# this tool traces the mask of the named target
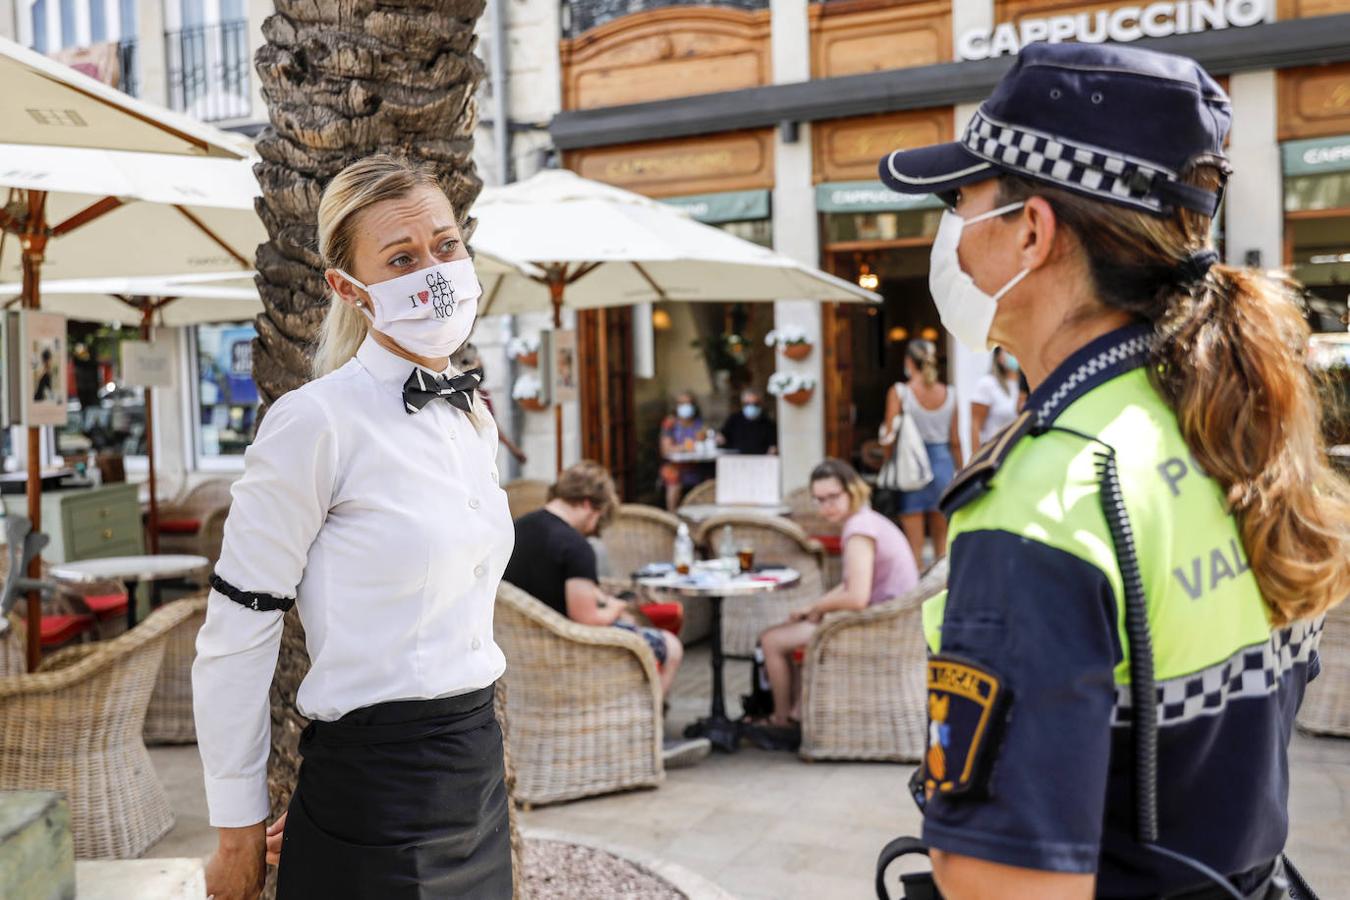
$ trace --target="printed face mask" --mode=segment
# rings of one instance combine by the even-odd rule
[[[949,210],[944,211],[931,252],[929,285],[942,323],[958,340],[973,351],[982,352],[988,349],[989,334],[999,300],[1029,273],[1029,269],[1021,270],[991,297],[976,286],[971,276],[961,269],[958,254],[961,237],[965,228],[1021,208],[1025,203],[1019,202],[986,212],[966,220]]]
[[[341,270],[337,270],[341,276],[368,293],[372,309],[363,308],[374,329],[388,336],[410,353],[428,357],[447,357],[465,343],[474,325],[478,299],[483,293],[470,258],[464,258],[434,265],[387,281],[366,285]]]

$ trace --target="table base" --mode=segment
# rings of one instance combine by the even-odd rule
[[[734,753],[738,751],[741,734],[740,724],[723,716],[708,716],[688,725],[683,733],[686,738],[706,737],[710,742],[712,748],[727,753]]]

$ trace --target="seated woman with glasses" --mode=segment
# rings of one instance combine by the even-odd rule
[[[815,506],[828,522],[842,525],[843,581],[813,604],[790,614],[789,621],[764,631],[759,640],[764,658],[764,668],[772,691],[774,710],[767,723],[770,729],[798,729],[801,680],[792,660],[797,649],[806,647],[824,615],[832,611],[857,610],[896,597],[912,589],[919,580],[912,550],[902,531],[891,520],[870,508],[870,487],[850,465],[837,459],[826,459],[811,472],[810,489]]]

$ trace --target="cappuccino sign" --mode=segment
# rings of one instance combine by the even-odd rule
[[[1116,9],[1039,18],[1026,18],[1016,23],[1003,23],[991,28],[971,29],[960,36],[957,46],[958,58],[965,60],[980,60],[1018,53],[1023,46],[1037,41],[1099,43],[1108,41],[1126,43],[1143,39],[1229,28],[1253,26],[1267,21],[1274,13],[1272,0],[1179,0],[1121,7]]]

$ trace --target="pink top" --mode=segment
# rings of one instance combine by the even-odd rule
[[[840,544],[846,554],[849,539],[854,536],[864,536],[873,539],[875,546],[875,558],[869,605],[873,605],[901,595],[915,587],[918,582],[917,567],[909,544],[900,528],[889,519],[867,506],[853,514],[844,524]]]

